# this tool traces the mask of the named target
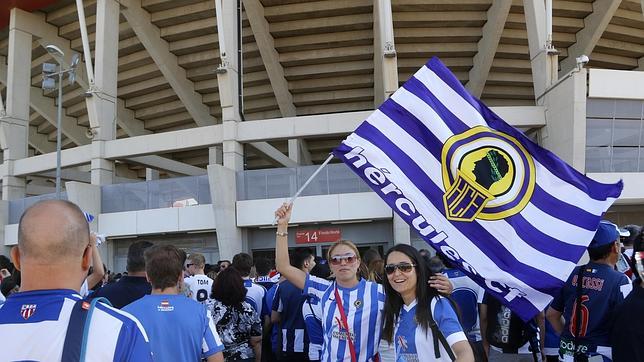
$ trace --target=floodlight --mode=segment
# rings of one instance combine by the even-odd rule
[[[58,47],[54,45],[50,44],[50,45],[45,46],[45,48],[49,54],[50,54],[53,56],[64,57],[64,52]]]

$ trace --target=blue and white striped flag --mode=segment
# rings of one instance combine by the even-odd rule
[[[553,154],[537,145],[502,120],[480,101],[468,93],[458,80],[437,58],[433,58],[415,74],[371,115],[333,152],[366,182],[396,212],[421,235],[426,242],[449,258],[478,283],[527,321],[545,308],[570,275],[592,238],[602,215],[621,193],[622,183],[608,185],[595,182],[573,169]]]

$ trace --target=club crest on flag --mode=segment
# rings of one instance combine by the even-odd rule
[[[23,304],[20,312],[21,316],[26,320],[28,319],[35,313],[37,305],[35,304]]]
[[[475,219],[490,220],[499,220],[518,213],[528,204],[533,193],[535,182],[535,167],[531,156],[517,140],[508,135],[483,126],[477,126],[447,139],[442,149],[442,175],[445,192],[443,196],[446,218],[450,220],[471,222]]]

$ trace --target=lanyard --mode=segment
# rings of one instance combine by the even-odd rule
[[[335,289],[335,297],[338,309],[339,309],[341,317],[340,326],[345,329],[347,335],[347,339],[349,346],[351,357],[351,362],[357,362],[356,353],[351,335],[349,330],[346,316],[340,296],[337,287]],[[337,316],[336,319],[337,321]]]

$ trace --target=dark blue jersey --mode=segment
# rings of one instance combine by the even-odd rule
[[[275,298],[278,303],[277,311],[280,312],[280,321],[282,352],[295,353],[299,352],[308,353],[308,347],[309,341],[308,336],[305,330],[305,324],[302,312],[302,306],[308,297],[302,294],[302,290],[293,285],[289,280],[282,282],[276,293]]]
[[[617,272],[609,265],[590,262],[584,268],[582,281],[579,338],[579,346],[577,350],[591,355],[598,354],[610,357],[610,333],[612,326],[614,314],[617,306],[621,304],[632,288],[629,280],[624,274]],[[551,307],[562,313],[565,320],[565,326],[561,336],[560,354],[571,355],[574,347],[574,334],[576,322],[574,317],[577,297],[577,279],[579,266],[573,272],[556,298],[552,302]]]

